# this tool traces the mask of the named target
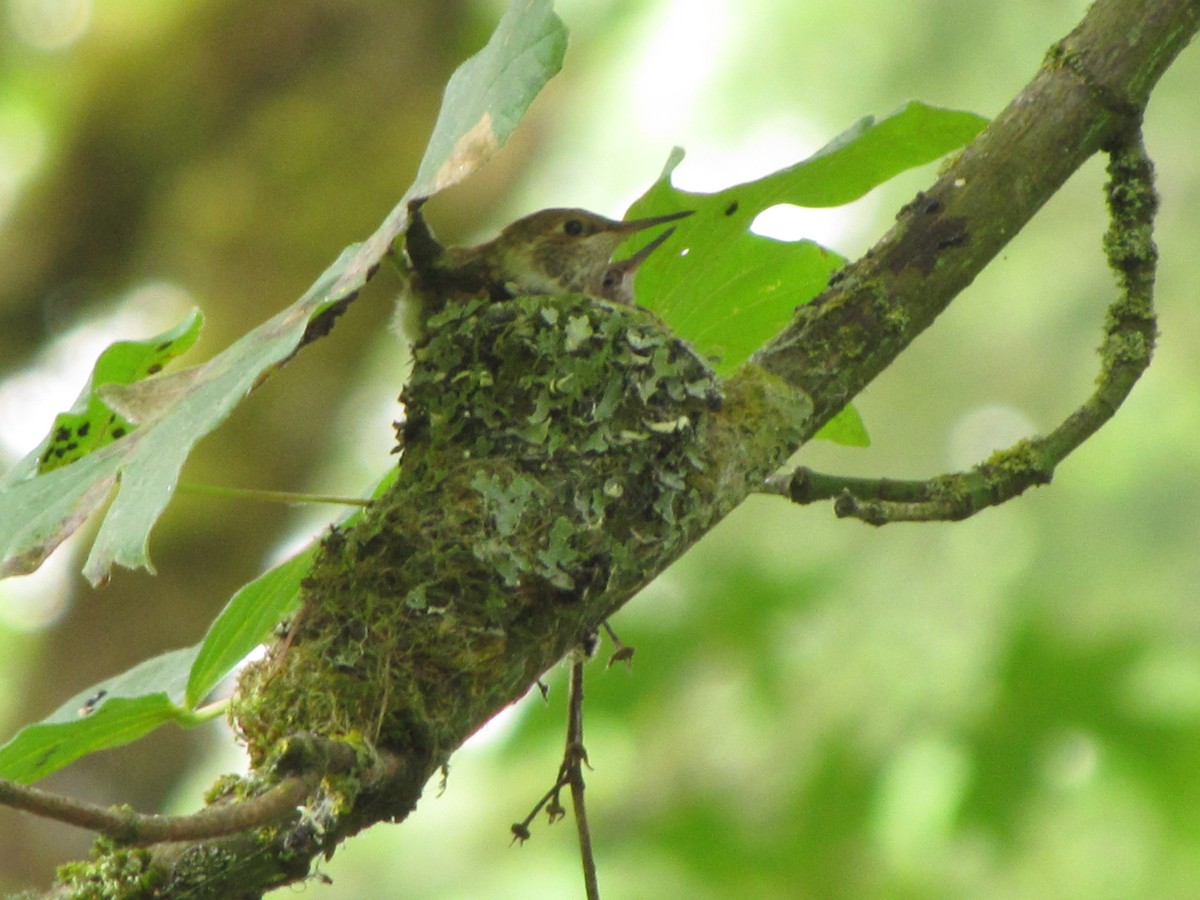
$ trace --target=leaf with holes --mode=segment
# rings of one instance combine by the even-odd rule
[[[972,113],[942,109],[914,102],[882,120],[864,118],[806,160],[756,180],[708,194],[683,191],[671,185],[671,175],[683,157],[682,149],[673,151],[659,180],[627,211],[626,218],[642,218],[690,208],[695,214],[678,222],[674,234],[639,269],[635,282],[639,302],[656,312],[702,353],[717,358],[718,372],[728,374],[746,361],[754,351],[786,325],[797,306],[809,301],[827,285],[830,274],[846,262],[842,256],[809,240],[781,241],[751,233],[750,226],[761,211],[779,204],[824,208],[849,203],[902,171],[934,161],[966,144],[987,124],[985,119]],[[865,432],[853,417],[844,417],[835,432],[843,442],[865,443]]]

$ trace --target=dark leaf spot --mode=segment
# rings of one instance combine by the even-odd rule
[[[101,689],[94,695],[85,700],[78,713],[81,717],[89,715],[94,712],[97,706],[109,692],[105,689]]]

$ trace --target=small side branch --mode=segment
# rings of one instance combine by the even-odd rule
[[[190,815],[171,816],[138,813],[128,808],[104,807],[5,780],[0,780],[0,804],[96,832],[125,845],[143,846],[170,841],[200,840],[231,835],[256,827],[280,822],[295,814],[313,791],[319,779],[315,776],[293,776],[283,780],[261,795],[237,802],[211,807]]]
[[[283,778],[256,796],[214,802],[211,806],[192,814],[175,816],[138,813],[126,807],[104,807],[0,778],[0,805],[6,806],[96,832],[124,845],[145,846],[167,842],[206,840],[235,834],[266,825],[277,824],[299,815],[299,809],[312,798],[325,774],[350,771],[358,756],[351,745],[300,733],[285,741],[275,764],[275,771]]]
[[[1121,291],[1106,313],[1103,344],[1099,348],[1101,367],[1092,396],[1048,435],[1023,440],[967,471],[917,481],[853,478],[819,473],[805,467],[771,476],[762,490],[804,504],[834,498],[836,515],[879,525],[901,521],[938,521],[959,520],[1018,496],[1030,487],[1049,483],[1057,466],[1114,415],[1150,362],[1157,332],[1153,300],[1157,253],[1153,238],[1153,221],[1157,206],[1152,164],[1143,147],[1140,130],[1135,129],[1106,150],[1109,156],[1107,192],[1110,226],[1104,238],[1105,255],[1116,276]]]

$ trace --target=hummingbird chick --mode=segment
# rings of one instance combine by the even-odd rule
[[[640,263],[670,235],[672,228],[626,261],[612,262],[612,253],[631,234],[690,215],[687,211],[622,222],[580,209],[546,209],[522,218],[505,227],[495,239],[472,247],[442,247],[432,235],[419,211],[420,203],[410,205],[411,221],[404,244],[414,275],[414,286],[427,302],[439,307],[449,297],[484,294],[498,301],[526,294],[559,294],[582,293],[624,304],[632,304],[632,277]]]
[[[649,255],[666,241],[674,232],[676,228],[672,227],[665,231],[633,255],[623,260],[611,262],[604,271],[599,285],[583,291],[587,294],[625,305],[633,306],[633,280],[637,270]]]

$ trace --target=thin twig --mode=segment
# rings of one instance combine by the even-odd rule
[[[573,806],[579,839],[587,900],[599,900],[598,880],[585,803],[585,785],[582,773],[582,766],[587,760],[583,739],[583,659],[577,659],[572,664],[569,681],[569,707],[568,726],[561,781],[565,778],[570,786]]]
[[[615,648],[608,660],[606,668],[610,667],[617,662],[624,662],[628,668],[632,668],[632,662],[636,648],[623,642],[616,633],[606,618],[601,624],[607,633]]]
[[[579,840],[587,900],[599,900],[597,870],[586,811],[584,782],[582,768],[587,762],[587,755],[583,740],[583,667],[588,654],[578,652],[573,654],[569,678],[567,731],[563,757],[555,783],[537,803],[525,819],[512,825],[513,842],[523,842],[531,837],[530,825],[538,813],[545,809],[552,823],[562,818],[566,813],[559,799],[564,786],[570,789]],[[619,643],[609,627],[609,634]]]

